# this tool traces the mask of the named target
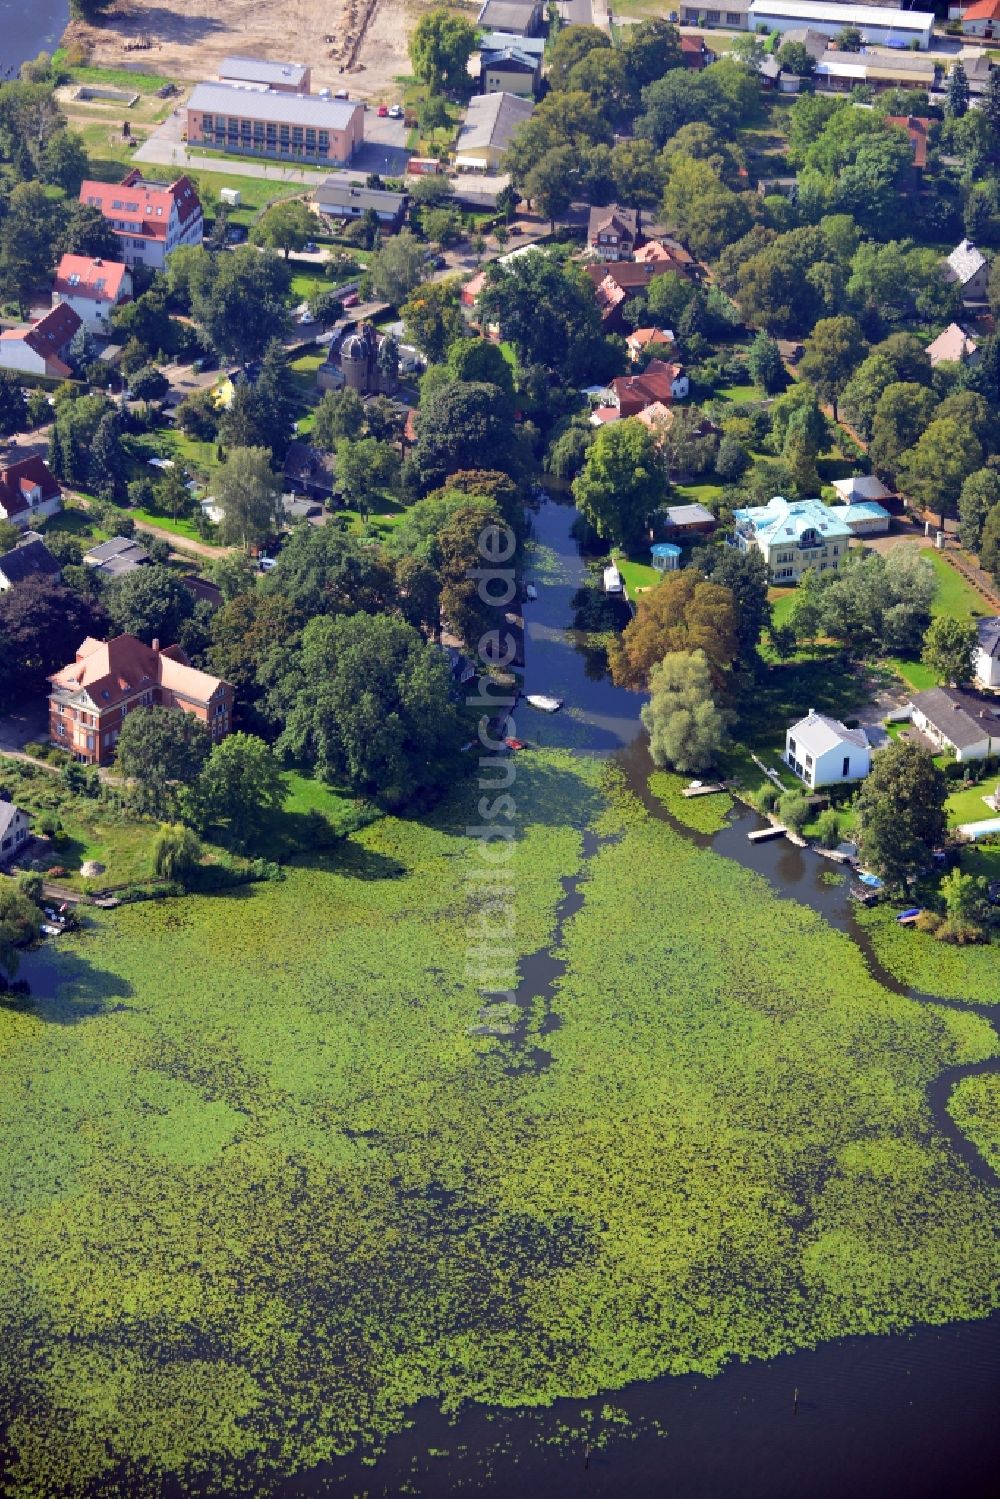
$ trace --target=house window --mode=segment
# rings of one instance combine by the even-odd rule
[[[842,768],[842,777],[847,778],[850,774],[850,758],[849,755],[843,757]]]
[[[814,762],[813,758],[810,754],[806,754],[805,759],[805,763],[807,770],[812,770]]]
[[[796,755],[796,745],[794,739],[789,739],[788,744],[788,752],[790,756],[794,758]]]

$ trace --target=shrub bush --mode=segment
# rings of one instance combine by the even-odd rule
[[[754,801],[756,805],[762,812],[766,813],[773,810],[778,800],[779,794],[778,790],[772,783],[768,782],[761,786],[754,795]]]
[[[782,821],[789,827],[796,831],[800,830],[809,819],[810,813],[810,805],[806,797],[797,792],[787,792],[781,796],[778,802],[778,812]]]
[[[840,819],[836,811],[832,808],[827,808],[821,813],[817,823],[817,832],[818,840],[823,848],[830,849],[836,848],[840,841]]]

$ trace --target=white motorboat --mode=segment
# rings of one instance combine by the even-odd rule
[[[525,699],[530,706],[547,713],[554,713],[562,707],[562,700],[550,696],[538,694],[528,694]]]

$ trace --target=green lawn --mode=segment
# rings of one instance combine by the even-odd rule
[[[922,550],[921,555],[928,560],[934,569],[938,580],[932,611],[935,615],[942,615],[961,620],[978,618],[989,612],[985,601],[945,558],[936,550],[928,548]]]
[[[885,662],[913,691],[924,691],[939,684],[939,677],[934,671],[921,662],[898,657],[888,657]]]
[[[717,387],[713,392],[714,398],[734,403],[747,403],[760,399],[760,393],[753,384],[729,384]]]
[[[127,513],[135,520],[155,527],[176,537],[210,545],[218,545],[211,537],[203,536],[193,520],[186,518],[173,519],[157,512],[137,507],[130,507]]]
[[[949,794],[946,806],[949,827],[953,827],[960,824],[993,819],[997,816],[983,800],[984,795],[994,795],[998,782],[997,777],[992,777],[976,785],[965,788],[960,787]]]
[[[649,557],[648,549],[630,556],[620,551],[613,553],[613,559],[621,574],[628,590],[630,599],[634,602],[639,591],[655,587],[664,575],[647,563],[639,559],[644,556]]]

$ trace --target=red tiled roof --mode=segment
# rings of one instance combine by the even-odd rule
[[[166,185],[145,182],[138,171],[130,172],[119,185],[87,180],[81,184],[80,201],[98,207],[106,218],[123,218],[141,222],[143,237],[165,241],[172,213],[175,209],[182,228],[201,211],[200,201],[191,182],[185,175]]]
[[[61,365],[60,356],[68,346],[81,324],[80,316],[69,305],[59,304],[35,323],[27,327],[11,329],[0,334],[1,340],[22,342],[42,358]],[[68,367],[62,365],[68,375]]]
[[[927,136],[931,122],[930,118],[909,116],[888,116],[887,121],[907,131],[913,153],[913,165],[918,168],[925,168],[927,159]],[[995,0],[996,8],[1000,14],[1000,0]]]
[[[35,454],[12,464],[0,472],[0,506],[9,517],[30,509],[24,495],[37,486],[41,489],[43,501],[58,497],[61,493],[61,488],[42,459]]]
[[[85,690],[99,709],[108,707],[146,686],[160,685],[197,703],[206,704],[224,683],[219,679],[190,666],[184,653],[178,645],[159,651],[130,635],[122,635],[104,643],[92,637],[85,638],[77,652],[76,660],[48,678],[54,687],[72,690]]]
[[[610,385],[617,396],[622,413],[637,412],[654,403],[669,404],[673,399],[672,385],[674,380],[682,373],[682,366],[654,359],[643,373],[637,375],[617,377]]]
[[[964,8],[960,16],[963,21],[974,20],[994,21],[1000,18],[1000,0],[976,0],[976,3]]]
[[[76,255],[65,254],[57,267],[52,290],[61,295],[113,301],[118,299],[124,278],[128,275],[127,267],[122,263]]]

